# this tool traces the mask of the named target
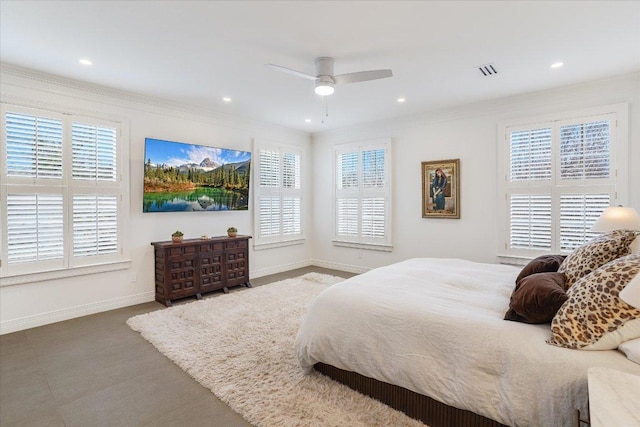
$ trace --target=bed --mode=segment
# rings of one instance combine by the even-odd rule
[[[388,403],[398,402],[401,410],[411,398],[408,414],[429,423],[433,427],[447,425],[576,426],[576,409],[585,417],[588,412],[587,371],[589,367],[608,367],[640,376],[640,366],[628,360],[617,350],[595,351],[572,350],[546,344],[550,334],[549,324],[528,324],[503,320],[520,269],[512,266],[478,263],[457,259],[417,258],[373,270],[331,286],[314,301],[304,319],[296,338],[295,349],[300,366],[309,373],[316,368],[349,385],[358,384],[362,391]],[[452,408],[436,418],[417,414],[437,407]]]

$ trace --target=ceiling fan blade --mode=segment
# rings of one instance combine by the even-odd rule
[[[371,70],[369,71],[364,71],[338,75],[334,76],[335,83],[337,84],[359,82],[392,77],[392,70]]]
[[[278,65],[272,64],[271,65],[270,63],[265,65],[276,70],[290,74],[296,76],[315,81],[317,78],[313,76],[294,70],[284,67]]]

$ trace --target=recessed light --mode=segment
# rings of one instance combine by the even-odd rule
[[[563,62],[558,62],[551,64],[550,68],[559,68],[563,66],[564,65]]]
[[[307,123],[310,123],[311,121],[311,119],[305,119],[306,124]]]
[[[88,59],[84,58],[83,58],[79,60],[79,63],[83,65],[88,66],[92,65],[92,61]]]
[[[223,99],[222,97],[223,101],[229,103],[227,102],[231,102],[231,98],[229,97],[223,97]]]
[[[404,103],[406,99],[402,97],[398,98],[397,97],[397,102],[400,103]]]

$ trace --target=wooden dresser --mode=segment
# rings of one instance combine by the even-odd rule
[[[240,236],[234,237],[215,237],[208,239],[189,239],[179,243],[174,243],[170,241],[152,242],[155,252],[155,299],[169,307],[172,300],[193,296],[200,298],[203,293],[222,289],[226,294],[229,287],[241,285],[251,287],[249,276],[248,241],[252,236]]]

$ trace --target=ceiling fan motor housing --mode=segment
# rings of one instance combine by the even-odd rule
[[[332,78],[334,74],[334,58],[328,57],[319,57],[315,59],[315,63],[316,77],[320,78],[323,77],[329,77],[330,82],[334,82]]]

